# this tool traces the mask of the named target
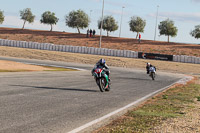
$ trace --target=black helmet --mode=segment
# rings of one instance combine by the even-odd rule
[[[106,62],[105,59],[100,59],[99,62],[101,65],[105,65]]]

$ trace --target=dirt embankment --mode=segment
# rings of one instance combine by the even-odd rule
[[[142,40],[140,44],[138,44],[138,40],[134,39],[127,38],[107,37],[103,36],[102,44],[102,48],[117,49],[125,50],[140,51],[148,53],[157,53],[161,54],[178,55],[183,55],[196,56],[200,57],[200,45],[189,44],[179,43],[170,43],[159,41],[146,40]],[[62,32],[55,32],[36,30],[24,30],[13,28],[0,28],[0,38],[3,39],[17,40],[24,41],[30,41],[44,43],[50,43],[64,45],[82,46],[95,47],[99,47],[99,36],[95,36],[91,38],[86,38],[86,34],[81,34]]]

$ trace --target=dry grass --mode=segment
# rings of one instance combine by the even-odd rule
[[[115,120],[108,125],[104,127],[98,129],[93,133],[181,133],[185,132],[190,133],[195,133],[200,132],[200,102],[198,101],[198,97],[200,94],[200,84],[191,83],[185,86],[180,86],[174,87],[150,99],[146,102],[135,109],[130,111],[121,117]]]

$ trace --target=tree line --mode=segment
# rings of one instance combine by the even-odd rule
[[[70,12],[65,16],[65,20],[66,26],[77,29],[79,34],[80,34],[80,29],[88,28],[90,22],[90,18],[89,17],[83,10],[80,9],[76,11],[74,10]],[[168,37],[168,43],[169,41],[169,36],[173,37],[177,36],[178,28],[174,25],[174,21],[170,20],[171,19],[167,19],[159,23],[158,27],[160,34],[160,35],[164,35]],[[98,29],[101,29],[101,24],[103,30],[107,31],[107,36],[109,36],[109,32],[113,32],[117,30],[118,29],[118,25],[116,21],[113,16],[109,15],[104,17],[102,22],[101,17],[98,21]],[[139,33],[143,33],[146,25],[146,20],[145,20],[140,17],[132,16],[129,22],[130,30],[130,31],[138,33],[136,35],[136,40],[139,34]],[[41,17],[40,22],[44,24],[50,25],[51,27],[50,31],[54,30],[53,29],[53,25],[56,25],[59,20],[56,16],[54,12],[46,11],[41,15]],[[31,23],[33,23],[35,18],[30,8],[27,8],[23,10],[20,10],[20,16],[23,21],[24,21],[22,28],[23,29],[24,29],[26,22]],[[191,36],[197,39],[200,38],[200,25],[198,25],[193,28],[195,29],[190,32]],[[2,24],[4,20],[5,16],[4,17],[4,12],[0,10],[0,24]]]

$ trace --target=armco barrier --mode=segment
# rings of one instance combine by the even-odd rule
[[[12,40],[8,40],[8,45],[6,46],[11,46]]]
[[[142,57],[143,59],[143,53],[139,52],[139,53],[134,51],[126,50],[118,50],[103,48],[99,48],[80,46],[61,45],[56,45],[48,43],[27,42],[23,41],[16,41],[12,40],[0,39],[0,46],[18,47],[25,48],[37,49],[54,51],[69,52],[77,53],[90,54],[100,55],[111,56],[121,57],[134,58]],[[196,64],[200,64],[200,57],[189,56],[183,55],[164,55],[149,53],[144,53],[148,58],[148,56],[150,57],[154,56],[156,58],[154,59],[159,59],[164,60],[164,58],[168,58],[168,60],[171,60],[175,62],[192,63]]]
[[[101,49],[100,50],[100,55],[105,55],[105,49],[103,48]]]
[[[188,56],[187,57],[187,63],[192,63],[192,57]]]
[[[199,62],[199,58],[197,57],[195,57],[195,64],[198,64]]]
[[[200,57],[191,56],[181,55],[174,55],[173,57],[173,61],[176,62],[188,63],[199,64],[200,64]]]
[[[128,57],[128,52],[129,51],[125,50],[123,52],[123,57]]]
[[[114,50],[109,51],[111,52],[111,55],[109,56],[114,56]]]
[[[91,48],[89,46],[88,50],[88,54],[91,54]]]
[[[97,54],[100,55],[101,55],[101,49],[97,48]]]
[[[63,45],[60,46],[60,51],[62,52],[66,52],[63,50],[65,50],[65,46]]]
[[[181,62],[181,57],[182,56],[178,55],[178,62]]]
[[[128,58],[132,58],[130,57],[131,53],[130,55],[131,51],[129,50],[126,51],[126,57]]]
[[[180,62],[185,62],[185,56],[183,55],[181,55],[181,59]]]
[[[174,62],[178,62],[178,58],[177,55],[173,55],[173,60]]]
[[[113,50],[113,56],[117,56],[117,50]]]
[[[9,46],[12,47],[13,47],[13,41],[10,41],[10,42]]]
[[[196,58],[192,57],[192,63],[195,63],[195,59]]]

